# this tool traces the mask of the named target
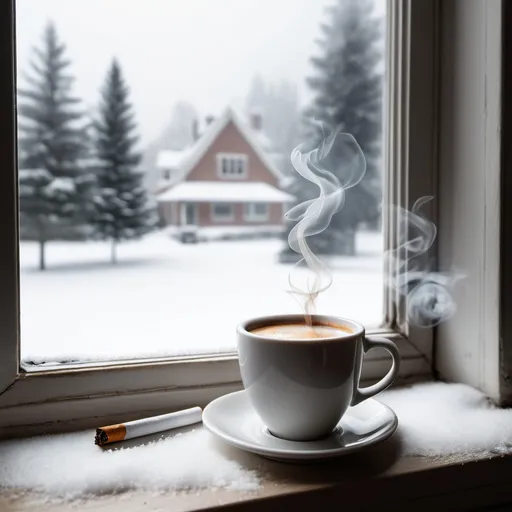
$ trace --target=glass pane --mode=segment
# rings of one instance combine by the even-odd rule
[[[214,211],[216,216],[221,217],[228,217],[232,215],[232,205],[226,204],[215,204],[214,207]]]
[[[222,161],[222,172],[225,176],[226,175],[230,173],[231,164],[230,166],[230,160],[227,158],[223,158]]]
[[[267,209],[268,205],[264,203],[255,203],[254,206],[254,214],[257,216],[263,216],[267,214]]]
[[[366,156],[366,174],[359,184],[345,191],[345,204],[322,233],[306,239],[311,250],[331,268],[332,286],[315,299],[316,312],[354,318],[369,328],[379,326],[383,317],[383,245],[380,222],[382,162],[381,155],[385,0],[150,0],[17,0],[17,23],[19,110],[20,241],[22,358],[27,363],[63,363],[213,353],[235,350],[235,328],[239,320],[266,314],[305,311],[289,290],[288,277],[302,256],[290,248],[286,237],[296,223],[283,218],[289,207],[318,197],[320,187],[303,178],[291,164],[291,151],[302,142],[301,152],[321,147],[322,139],[338,126],[354,136]],[[348,163],[345,153],[332,151],[321,164],[344,185]],[[218,155],[236,155],[221,161],[222,180],[217,174]],[[299,269],[301,278],[311,274]]]

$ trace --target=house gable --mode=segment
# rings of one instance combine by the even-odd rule
[[[231,117],[221,130],[202,156],[185,177],[185,181],[240,181],[240,177],[234,179],[219,177],[218,170],[218,154],[231,154],[246,155],[247,172],[242,181],[255,182],[265,182],[278,187],[278,177],[268,166],[252,143],[247,138],[238,125]]]

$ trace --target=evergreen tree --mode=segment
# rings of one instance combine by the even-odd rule
[[[84,224],[93,178],[86,163],[86,132],[82,122],[83,114],[77,108],[79,101],[71,92],[73,78],[68,74],[69,61],[65,56],[66,46],[59,41],[54,25],[50,23],[45,30],[40,47],[34,48],[34,56],[30,63],[30,72],[26,77],[26,87],[19,90],[20,202],[21,229],[23,234],[38,239],[40,246],[39,266],[42,271],[45,267],[45,245],[47,241],[61,237],[64,232],[77,231]]]
[[[114,60],[108,73],[102,90],[98,117],[94,124],[96,157],[98,162],[97,177],[98,188],[95,200],[96,210],[93,220],[95,234],[98,238],[112,241],[111,262],[116,263],[116,247],[119,242],[137,238],[151,230],[156,224],[156,213],[154,205],[149,201],[143,182],[144,174],[137,169],[141,156],[135,149],[138,138],[135,134],[136,126],[129,98],[129,90],[123,77],[119,63]]]
[[[347,191],[345,203],[340,212],[334,216],[328,230],[310,240],[312,248],[325,253],[339,253],[354,254],[354,234],[359,224],[365,221],[370,222],[378,219],[381,189],[381,138],[383,82],[382,71],[383,37],[382,20],[374,15],[374,0],[337,0],[336,4],[327,10],[328,22],[321,25],[322,37],[319,42],[321,55],[311,60],[316,74],[308,79],[308,84],[315,95],[311,106],[306,112],[306,118],[320,121],[332,128],[342,125],[341,130],[354,136],[364,152],[367,163],[366,175],[359,185]],[[299,202],[312,198],[319,190],[298,176],[290,189]],[[311,124],[310,138],[318,142],[321,135],[315,124]],[[339,165],[338,177],[343,183],[343,166]],[[328,160],[336,161],[333,154]],[[343,163],[341,154],[338,162]]]

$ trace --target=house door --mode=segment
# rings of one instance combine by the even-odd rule
[[[181,225],[197,225],[197,205],[193,203],[181,203]]]

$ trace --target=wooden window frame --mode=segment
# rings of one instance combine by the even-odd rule
[[[512,299],[511,275],[507,263],[511,248],[510,193],[512,189],[509,133],[511,104],[510,93],[510,68],[512,64],[510,24],[512,20],[510,2],[503,0],[467,1],[443,2],[440,30],[441,55],[439,145],[439,196],[440,200],[439,263],[445,269],[458,268],[466,275],[455,294],[459,313],[438,328],[436,334],[435,366],[438,375],[445,380],[464,383],[480,389],[498,403],[511,405],[512,329],[510,310]]]
[[[4,221],[0,225],[0,262],[3,275],[0,310],[0,437],[93,427],[101,416],[103,422],[117,421],[176,409],[193,404],[204,405],[216,397],[242,387],[236,353],[204,357],[171,358],[88,364],[31,370],[20,363],[19,332],[18,218],[16,158],[15,65],[14,0],[6,0],[0,4],[0,69],[5,70],[0,76],[0,116],[3,135],[0,139],[0,156],[4,172],[0,173],[0,190],[5,196],[0,203],[0,212]],[[386,104],[393,107],[386,110],[385,149],[385,201],[409,208],[417,197],[435,193],[437,146],[436,133],[437,111],[438,21],[439,1],[388,0],[387,75]],[[431,329],[417,330],[407,325],[401,308],[394,306],[399,302],[396,292],[387,288],[384,292],[385,317],[383,324],[372,333],[388,336],[396,342],[402,355],[400,381],[430,378],[432,374],[432,351],[433,333]],[[389,358],[375,349],[365,359],[362,380],[368,383],[380,378],[389,368]],[[397,227],[385,219],[385,247],[393,247],[399,235]]]

